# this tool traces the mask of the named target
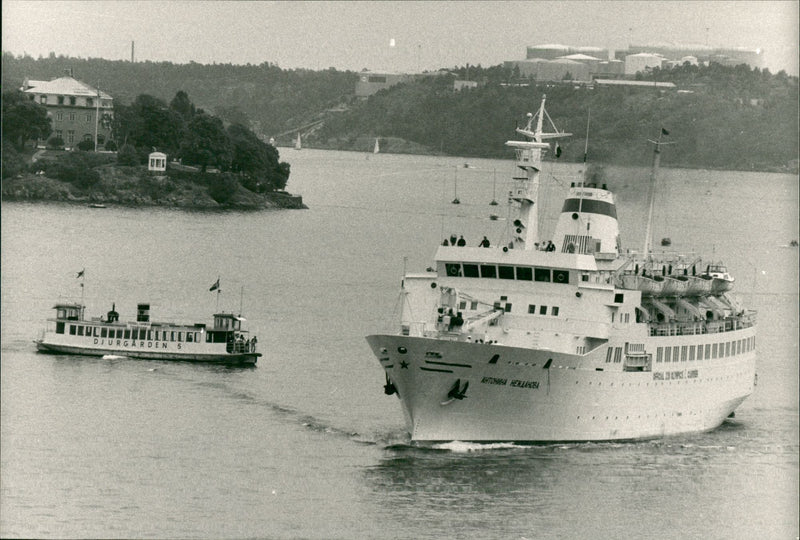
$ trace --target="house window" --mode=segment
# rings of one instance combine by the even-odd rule
[[[63,140],[63,131],[61,130],[55,130],[55,136],[58,138]]]
[[[90,107],[94,106],[94,103],[92,98],[87,98],[86,100],[86,104],[89,108]]]
[[[47,103],[47,99],[46,95],[41,95],[40,98],[40,102],[41,104],[45,104]]]
[[[75,121],[76,116],[74,112],[70,112],[72,113],[69,113],[69,120],[71,121]]]
[[[59,105],[63,105],[64,103],[64,96],[58,96],[57,99],[57,101]]]
[[[70,96],[69,101],[71,106],[72,105],[76,105],[76,98],[74,96]]]
[[[56,115],[56,120],[58,121],[62,121],[63,119],[63,112],[57,112]]]
[[[74,130],[68,130],[67,133],[67,142],[71,145],[74,141],[75,134]]]
[[[85,116],[85,120],[87,123],[91,122],[92,115],[90,114],[92,113],[87,113]]]

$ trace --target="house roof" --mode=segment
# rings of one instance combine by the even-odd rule
[[[100,97],[104,99],[113,99],[112,96],[89,85],[71,77],[61,77],[48,81],[37,81],[29,80],[27,84],[31,87],[24,91],[25,93],[52,94],[74,96],[96,97],[99,91]]]

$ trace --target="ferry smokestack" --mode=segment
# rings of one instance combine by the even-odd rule
[[[149,315],[150,305],[141,303],[137,307],[137,322],[149,322]]]
[[[131,63],[134,63],[134,41],[132,41],[131,44]]]

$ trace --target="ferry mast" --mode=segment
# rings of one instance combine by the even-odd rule
[[[539,110],[536,114],[528,113],[528,122],[524,129],[517,128],[516,132],[530,140],[522,141],[508,140],[505,145],[514,148],[516,153],[516,164],[518,168],[525,172],[525,176],[514,177],[514,187],[511,193],[511,199],[519,204],[518,218],[514,222],[511,248],[533,250],[539,241],[538,220],[538,206],[539,176],[543,155],[551,146],[543,140],[549,139],[570,136],[570,133],[558,132],[549,116],[545,110],[546,95],[543,95]],[[548,133],[543,132],[544,116],[549,120],[554,132]],[[533,120],[536,119],[536,128],[532,130]]]

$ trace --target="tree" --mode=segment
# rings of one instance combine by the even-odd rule
[[[167,107],[163,101],[146,94],[138,96],[130,107],[119,106],[118,112],[119,132],[123,141],[149,152],[156,148],[168,154],[175,153],[179,147],[185,125],[184,121],[181,115]]]
[[[15,145],[18,150],[22,150],[26,141],[32,139],[46,139],[50,134],[52,129],[50,120],[47,116],[47,111],[45,107],[30,100],[21,91],[13,90],[2,93],[2,127],[3,139],[7,138]]]
[[[169,108],[180,115],[187,122],[191,120],[195,113],[195,107],[189,98],[187,93],[181,89],[176,94],[170,103]]]
[[[215,165],[222,170],[227,170],[231,164],[232,154],[231,142],[221,122],[218,118],[204,114],[196,114],[187,127],[186,136],[180,145],[180,155],[185,163],[201,166],[203,173],[209,165]]]

